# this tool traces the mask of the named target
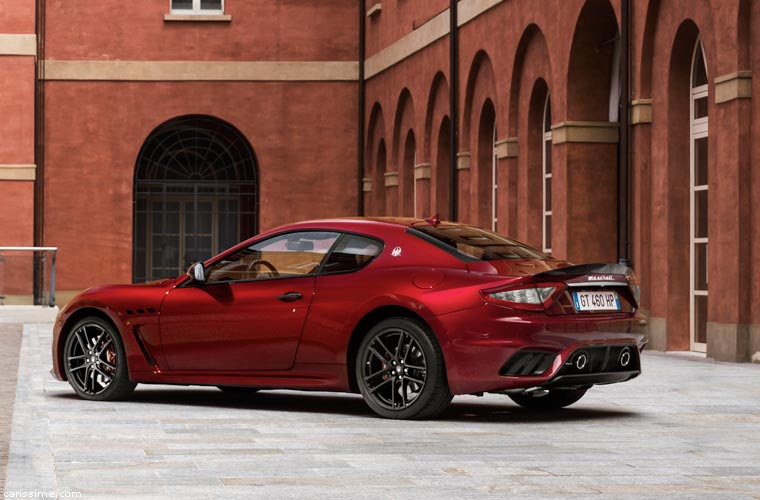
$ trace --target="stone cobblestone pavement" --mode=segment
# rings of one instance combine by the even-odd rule
[[[0,485],[4,484],[5,475],[8,456],[8,449],[11,433],[13,412],[16,390],[16,382],[18,363],[18,355],[21,341],[22,325],[18,324],[0,324],[0,337],[3,347],[0,351],[0,390]]]
[[[273,391],[246,397],[232,396],[212,388],[139,386],[131,401],[99,404],[77,399],[67,384],[56,381],[49,375],[51,326],[26,324],[23,332],[5,491],[80,491],[83,499],[225,499],[398,498],[623,499],[657,498],[682,499],[760,499],[760,366],[715,363],[688,356],[644,354],[645,374],[630,383],[594,388],[575,407],[548,415],[521,410],[505,396],[459,397],[440,420],[420,422],[398,422],[375,418],[356,395]]]

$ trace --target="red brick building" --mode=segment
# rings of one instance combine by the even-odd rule
[[[751,202],[760,195],[760,177],[752,167],[760,158],[760,138],[751,124],[760,123],[759,88],[751,73],[760,63],[760,31],[749,28],[760,19],[760,6],[753,0],[459,0],[453,24],[450,0],[287,1],[269,0],[152,0],[144,3],[17,0],[0,8],[0,224],[4,245],[42,244],[59,246],[59,288],[65,296],[98,282],[142,280],[180,271],[184,266],[250,234],[296,219],[357,214],[441,215],[492,227],[575,262],[629,260],[640,278],[653,349],[703,350],[716,359],[747,361],[760,350],[760,274],[760,227]]]

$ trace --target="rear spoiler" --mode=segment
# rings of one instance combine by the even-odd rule
[[[540,278],[549,277],[560,277],[590,274],[613,274],[629,276],[634,274],[632,269],[624,265],[608,263],[594,263],[592,264],[585,264],[568,266],[532,275],[534,277]]]
[[[569,266],[539,273],[532,275],[533,278],[557,278],[563,280],[568,287],[609,286],[628,286],[635,300],[635,307],[639,308],[640,300],[640,291],[637,279],[632,269],[625,265],[605,263],[595,263]]]

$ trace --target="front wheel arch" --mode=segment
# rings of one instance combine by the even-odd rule
[[[63,366],[64,360],[64,347],[66,340],[72,329],[79,321],[87,317],[96,317],[108,323],[121,335],[121,331],[111,317],[106,313],[100,309],[95,307],[84,307],[72,313],[66,320],[60,331],[61,333],[58,339],[57,351],[58,355],[58,361],[64,381],[67,379]],[[122,336],[122,342],[124,342],[123,334]]]
[[[88,400],[103,401],[113,401],[123,399],[131,393],[137,384],[130,380],[126,352],[120,331],[110,320],[91,315],[82,318],[65,332],[63,354],[70,356],[63,369],[70,384],[80,398]]]

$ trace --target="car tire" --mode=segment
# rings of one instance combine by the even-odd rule
[[[537,410],[553,410],[563,408],[573,404],[579,400],[585,395],[587,388],[579,389],[559,389],[549,390],[548,393],[536,394],[509,394],[509,397],[517,404],[525,408]]]
[[[217,388],[223,392],[230,394],[243,395],[251,395],[257,393],[260,389],[252,387],[236,386],[217,386]]]
[[[65,341],[63,353],[63,364],[66,378],[79,397],[87,400],[108,401],[123,399],[133,391],[137,384],[130,381],[124,345],[116,328],[110,323],[98,317],[86,317],[78,322],[70,329]]]
[[[435,417],[447,408],[453,397],[449,389],[442,351],[435,336],[427,325],[418,320],[404,317],[395,317],[378,322],[369,330],[360,343],[356,357],[355,372],[358,387],[367,405],[379,416],[391,419],[423,419]]]

